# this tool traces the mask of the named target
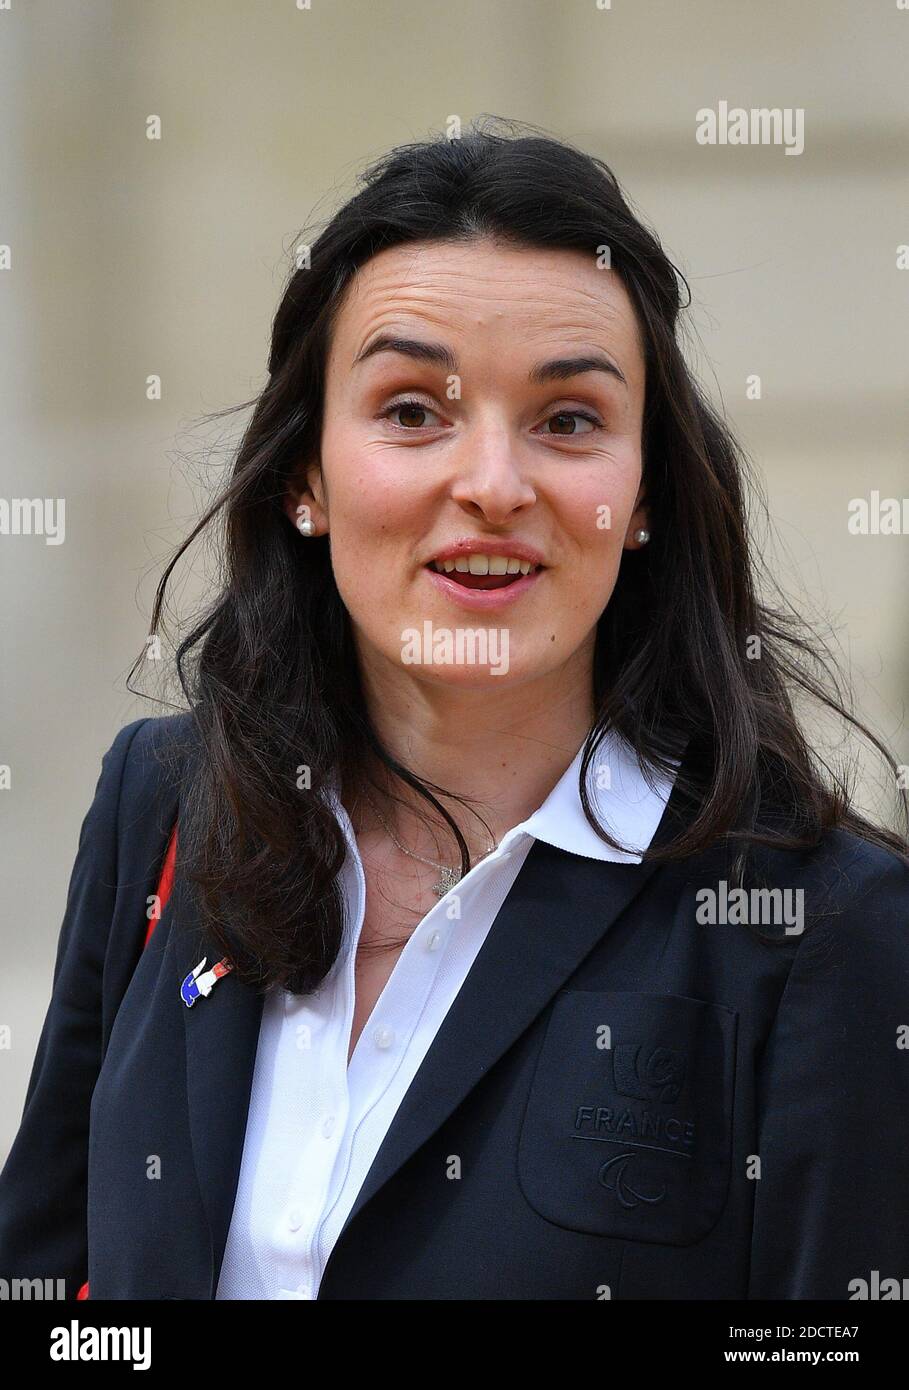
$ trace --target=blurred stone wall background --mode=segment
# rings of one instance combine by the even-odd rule
[[[897,269],[897,248],[909,242],[907,143],[909,16],[894,0],[617,0],[607,9],[590,0],[312,0],[309,10],[290,0],[14,0],[0,11],[0,243],[11,246],[11,266],[0,274],[0,496],[66,498],[66,543],[52,547],[36,536],[0,536],[2,761],[13,768],[13,787],[3,792],[0,1022],[12,1028],[12,1047],[0,1052],[0,1155],[14,1136],[46,1003],[72,859],[104,751],[123,722],[158,709],[128,693],[123,679],[142,645],[159,570],[224,467],[244,416],[213,432],[196,424],[202,414],[250,398],[264,382],[268,336],[294,237],[351,193],[358,168],[388,148],[487,112],[533,122],[605,159],[691,283],[690,356],[713,396],[722,403],[765,483],[782,546],[774,568],[795,599],[834,621],[855,681],[859,708],[909,761],[903,718],[909,681],[905,613],[909,544],[905,536],[851,536],[846,525],[850,498],[907,494],[907,272]],[[792,157],[779,146],[702,146],[695,139],[697,110],[728,105],[805,109],[805,151]],[[189,607],[204,590],[210,557],[199,551],[174,592]],[[146,400],[146,377],[157,372],[164,383],[161,401]],[[146,139],[148,115],[162,118],[162,140]],[[746,378],[761,375],[762,399],[747,399]]]

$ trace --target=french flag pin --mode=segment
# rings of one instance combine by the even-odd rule
[[[181,998],[187,1007],[192,1007],[200,995],[208,996],[217,980],[231,971],[232,966],[226,957],[216,963],[212,969],[200,975],[207,961],[207,956],[186,976],[181,986]]]

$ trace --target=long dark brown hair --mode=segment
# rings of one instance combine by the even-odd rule
[[[325,370],[334,317],[354,270],[385,248],[412,242],[492,237],[519,247],[572,248],[592,257],[604,246],[634,305],[645,345],[646,389],[642,443],[652,541],[624,559],[611,600],[599,620],[594,663],[595,722],[585,744],[580,790],[587,818],[605,841],[615,844],[587,800],[586,770],[606,730],[617,730],[650,768],[664,770],[681,749],[688,749],[680,784],[693,811],[651,858],[679,860],[722,841],[804,849],[838,826],[903,854],[903,836],[870,823],[852,807],[847,778],[812,752],[793,712],[792,694],[809,695],[862,732],[897,772],[887,748],[852,714],[826,644],[819,642],[775,590],[772,607],[746,525],[745,456],[686,367],[677,339],[687,282],[631,207],[606,163],[534,128],[483,118],[459,139],[436,138],[394,149],[363,172],[359,191],[332,217],[289,278],[273,323],[267,382],[253,405],[229,482],[170,561],[158,586],[150,630],[158,634],[167,581],[178,560],[205,528],[218,521],[222,576],[218,595],[177,649],[175,670],[192,713],[197,755],[181,809],[178,868],[195,885],[202,922],[244,980],[305,993],[322,980],[340,949],[344,908],[338,880],[346,843],[324,791],[334,777],[345,788],[379,785],[367,767],[383,769],[383,791],[400,778],[449,825],[467,872],[468,845],[442,798],[469,806],[469,799],[422,781],[383,748],[367,715],[348,616],[334,581],[327,537],[301,541],[281,505],[305,458],[318,456]]]

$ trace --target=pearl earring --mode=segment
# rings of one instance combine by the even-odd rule
[[[646,544],[650,539],[650,533],[647,529],[641,528],[634,532],[634,537],[635,541],[642,545]]]
[[[306,503],[298,505],[296,509],[297,520],[296,524],[301,534],[307,537],[312,537],[315,533],[315,525],[309,518],[302,515],[310,510]]]

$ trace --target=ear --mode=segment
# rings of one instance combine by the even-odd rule
[[[635,539],[635,534],[639,529],[650,530],[649,508],[647,504],[645,488],[642,483],[635,502],[635,506],[627,528],[623,548],[631,550],[638,550],[642,548],[642,543]]]
[[[285,494],[283,505],[285,512],[292,524],[296,527],[301,520],[310,520],[315,528],[314,535],[320,536],[328,533],[328,521],[327,502],[319,463],[315,461],[308,464]]]

